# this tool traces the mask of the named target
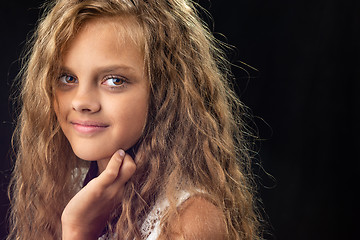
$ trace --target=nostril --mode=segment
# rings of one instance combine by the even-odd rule
[[[74,110],[78,112],[88,113],[92,112],[96,112],[100,110],[100,108],[98,106],[94,105],[92,106],[77,106],[73,107]]]
[[[100,110],[100,97],[96,87],[95,88],[90,85],[89,81],[83,81],[83,85],[79,84],[74,93],[72,100],[72,108],[76,111],[80,113],[91,113],[96,112]]]
[[[100,103],[95,99],[97,98],[92,98],[91,100],[88,98],[77,98],[72,100],[72,106],[73,110],[78,111],[76,112],[87,113],[98,112],[100,109]]]

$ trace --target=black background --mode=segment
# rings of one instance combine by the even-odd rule
[[[264,207],[269,219],[271,235],[267,234],[265,239],[357,239],[359,220],[359,207],[354,194],[358,191],[359,153],[359,116],[360,46],[359,29],[360,1],[320,0],[281,0],[277,1],[255,0],[214,0],[210,1],[202,0],[200,4],[214,16],[214,31],[225,35],[215,34],[218,38],[236,47],[236,52],[229,55],[233,62],[244,67],[250,72],[250,78],[241,70],[234,68],[239,94],[243,102],[251,108],[262,139],[258,158],[266,171],[276,178],[275,182],[263,172],[259,170],[258,174],[262,179],[259,184]],[[13,128],[12,110],[9,93],[11,83],[19,69],[19,57],[28,34],[33,28],[39,14],[40,1],[4,1],[0,8],[0,45],[1,49],[0,80],[0,137],[1,180],[0,185],[0,239],[4,239],[6,226],[5,217],[8,206],[6,191],[11,166],[9,158],[10,141]],[[244,62],[259,70],[257,71],[238,62]]]

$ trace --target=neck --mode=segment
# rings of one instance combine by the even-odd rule
[[[111,159],[107,158],[105,159],[97,160],[98,170],[98,174],[101,174],[105,169],[110,160]]]

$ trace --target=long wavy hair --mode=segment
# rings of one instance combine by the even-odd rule
[[[122,203],[109,220],[109,235],[121,239],[141,239],[139,225],[160,196],[165,196],[171,204],[161,222],[163,240],[170,234],[169,219],[173,216],[178,216],[176,193],[180,190],[195,194],[199,192],[223,211],[229,239],[256,239],[260,238],[259,225],[259,216],[256,209],[255,186],[250,168],[251,162],[249,132],[244,121],[246,114],[245,108],[232,90],[230,82],[232,78],[230,67],[221,46],[198,15],[197,5],[189,0],[57,0],[47,4],[26,52],[21,77],[19,100],[21,105],[14,141],[16,160],[9,192],[11,201],[10,232],[8,239],[61,239],[61,215],[64,208],[81,186],[83,179],[82,169],[89,168],[87,164],[77,158],[57,122],[53,104],[55,80],[58,76],[62,53],[81,27],[89,19],[111,17],[116,21],[130,17],[137,27],[125,27],[129,35],[136,34],[143,52],[147,75],[151,87],[148,118],[144,132],[136,146],[135,160],[138,169],[126,185]]]

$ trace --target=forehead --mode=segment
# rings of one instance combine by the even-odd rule
[[[130,43],[135,45],[137,49],[139,49],[142,54],[144,53],[144,44],[145,46],[144,32],[141,26],[137,20],[134,16],[118,16],[114,17],[95,17],[88,19],[81,23],[80,27],[78,29],[71,40],[67,43],[64,49],[63,54],[69,49],[74,41],[78,40],[79,36],[84,35],[83,33],[90,30],[95,34],[101,34],[106,31],[110,31],[114,34],[117,41],[119,45],[123,45],[130,42]]]

